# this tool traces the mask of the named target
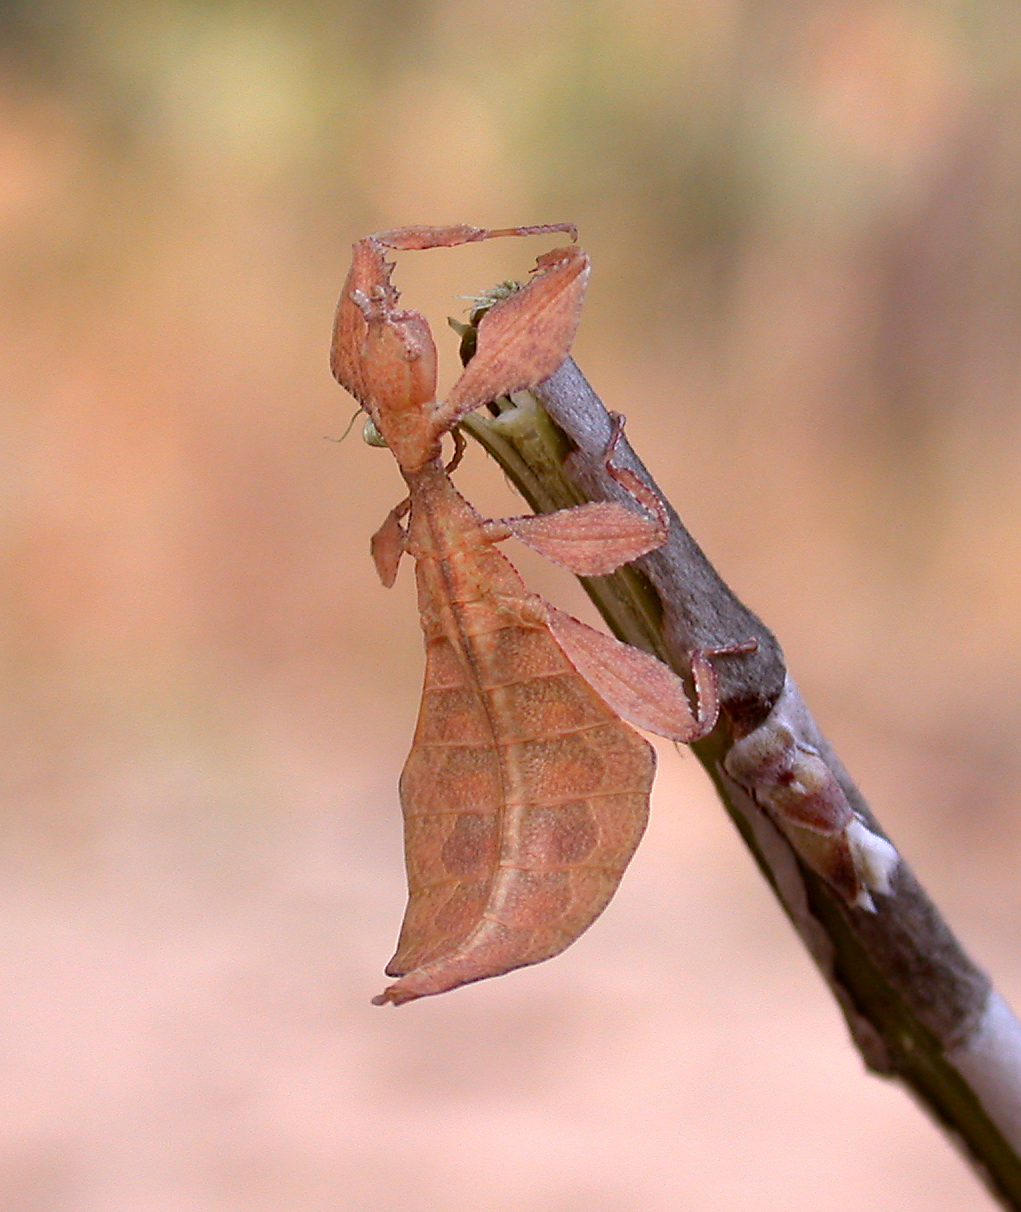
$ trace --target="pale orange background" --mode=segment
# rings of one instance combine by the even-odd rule
[[[613,905],[587,936],[557,961],[397,1011],[371,1007],[404,907],[396,781],[413,725],[422,666],[410,577],[382,590],[369,563],[366,539],[401,493],[389,455],[341,434],[353,406],[326,373],[330,319],[354,237],[400,223],[577,221],[595,269],[576,355],[722,574],[779,634],[806,698],[885,823],[977,959],[1020,1004],[1021,412],[1021,20],[1014,4],[725,0],[280,4],[25,0],[5,5],[0,33],[0,520],[3,548],[0,889],[0,1205],[8,1212],[672,1212],[755,1208],[956,1212],[992,1206],[974,1177],[904,1093],[864,1074],[834,1007],[689,756],[664,746],[649,835]],[[456,297],[525,271],[546,241],[404,256],[397,281],[434,322],[451,370],[443,317],[464,307]],[[499,473],[474,451],[458,481],[485,509],[515,509]],[[523,556],[532,584],[585,612],[577,587]]]

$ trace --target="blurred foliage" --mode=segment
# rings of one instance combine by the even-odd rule
[[[417,1199],[423,1173],[443,1180],[414,1207],[475,1208],[475,1153],[504,1140],[502,1110],[480,1117],[476,1077],[461,1125],[423,1084],[421,1119],[392,1117],[415,1165],[396,1164],[385,1092],[407,1111],[407,1073],[420,1063],[418,1037],[410,1038],[389,1086],[355,1010],[337,1032],[336,955],[369,991],[399,895],[395,774],[413,722],[421,658],[409,577],[386,598],[372,576],[366,539],[401,492],[387,453],[320,440],[341,433],[352,407],[326,371],[330,318],[353,238],[402,223],[575,221],[595,266],[577,346],[579,360],[723,575],[780,636],[803,689],[904,850],[966,907],[992,949],[1016,956],[1021,630],[1021,223],[1021,11],[1006,0],[420,0],[6,0],[0,4],[0,750],[0,895],[23,980],[4,1032],[25,1066],[7,1120],[0,1197],[7,1207],[340,1207],[360,1174],[358,1208],[380,1206],[380,1173]],[[686,1111],[671,1065],[688,1054],[671,1043],[631,1076],[663,1132],[696,1134],[648,1162],[645,1112],[600,1136],[641,1168],[603,1190],[604,1156],[583,1132],[559,1187],[507,1136],[506,1183],[489,1182],[486,1207],[658,1207],[712,1170],[706,1142],[732,1135],[735,1088],[700,1070],[697,1090],[722,1090],[720,1137]],[[728,896],[744,875],[705,815],[676,813],[686,854],[668,850],[631,937],[567,1005],[599,1004],[590,1057],[632,1056],[604,1012],[608,971],[650,938],[622,1024],[652,1006],[672,1042],[693,981],[662,982],[664,955],[699,935],[669,917],[683,885],[701,922],[715,880]],[[819,1198],[934,1210],[948,1185],[930,1179],[944,1144],[931,1140],[914,1206],[857,1163],[883,1132],[871,1111],[855,1149],[833,1128],[842,1157],[797,1194],[787,1180],[819,1151],[826,1115],[796,1122],[750,1110],[741,1130],[756,1161],[726,1199],[715,1184],[704,1206],[815,1206]],[[401,258],[397,278],[409,306],[422,306],[450,363],[439,325],[461,296],[526,270],[536,249],[494,245]],[[350,1038],[366,1069],[329,1052],[323,1116],[284,1063],[277,1102],[260,1099],[288,1024],[296,1057]],[[755,908],[732,929],[752,948],[729,977],[712,938],[713,984],[749,1010],[749,1049],[767,1037],[742,964],[776,965]],[[574,1017],[527,1007],[510,1067],[529,1085],[537,1020],[587,1042]],[[480,1033],[471,1008],[501,1002],[489,989],[465,1009],[465,1022],[435,1054],[437,1089],[467,1040],[507,1040],[499,1023]],[[484,509],[515,510],[490,466],[468,457],[457,479]],[[573,1109],[602,1078],[561,1063],[560,1036],[545,1050]],[[521,1130],[563,1152],[541,1094],[521,1098]],[[368,1123],[358,1163],[332,1163],[343,1115]],[[735,1034],[714,1005],[710,1043],[732,1068]],[[793,1031],[783,987],[781,1057],[793,1037],[817,1046],[818,1030]],[[529,583],[563,600],[573,589],[527,564]],[[226,904],[248,906],[251,943],[235,938]],[[296,1000],[311,962],[320,964],[316,1007]],[[192,1031],[218,1014],[203,1056],[189,1055]],[[292,1150],[260,1184],[267,1140]],[[747,1059],[748,1097],[776,1085]],[[201,1151],[218,1106],[224,1110],[212,1161]],[[311,920],[323,946],[294,948]],[[293,908],[267,947],[265,922]],[[209,1074],[234,1053],[215,1097]],[[105,1053],[81,1022],[105,1024]],[[45,1017],[69,997],[66,1023]]]
[[[900,2],[772,3],[693,0],[499,5],[391,0],[370,3],[184,2],[6,3],[1,19],[10,86],[56,91],[98,159],[104,188],[138,188],[141,173],[161,191],[188,190],[188,178],[209,172],[282,190],[305,207],[347,213],[360,226],[382,211],[417,218],[444,195],[430,168],[456,186],[475,175],[489,179],[460,192],[495,198],[499,173],[508,189],[543,213],[568,214],[612,247],[611,268],[624,290],[639,295],[650,277],[660,278],[659,310],[681,305],[718,335],[753,245],[765,232],[796,231],[798,242],[833,240],[925,220],[917,212],[932,199],[956,145],[982,139],[981,128],[1012,93],[1018,65],[1016,13],[996,0],[934,4]]]
[[[306,358],[309,389],[320,393],[325,300],[337,289],[345,241],[367,230],[409,222],[575,219],[597,266],[580,345],[618,360],[650,415],[670,426],[672,448],[711,502],[723,501],[711,469],[721,459],[732,482],[756,483],[763,520],[807,519],[814,561],[863,570],[865,611],[903,624],[959,584],[1004,601],[1021,585],[1017,540],[987,514],[1000,491],[1014,502],[1021,339],[1021,242],[1015,204],[1021,182],[1018,124],[1021,16],[1000,0],[846,0],[778,5],[756,0],[647,0],[476,5],[460,0],[327,3],[27,0],[0,9],[0,318],[14,356],[6,385],[9,449],[38,440],[35,425],[59,425],[68,394],[85,391],[92,423],[131,445],[145,429],[160,460],[179,458],[165,492],[204,499],[249,493],[247,461],[269,462],[280,431],[253,418],[235,483],[200,465],[199,434],[215,422],[228,449],[238,446],[230,427],[251,408],[252,378],[275,383]],[[113,401],[134,391],[163,398],[163,430],[139,405]],[[276,491],[302,499],[298,468],[276,471]],[[440,269],[404,267],[410,283],[433,283]],[[738,527],[736,506],[716,504],[719,523]],[[38,473],[51,494],[67,468]],[[683,424],[676,423],[675,384],[684,385]],[[109,508],[130,510],[134,484]]]

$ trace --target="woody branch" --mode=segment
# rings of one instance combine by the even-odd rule
[[[855,1043],[870,1071],[902,1081],[956,1140],[1005,1207],[1021,1210],[1021,1027],[986,975],[970,960],[903,860],[896,863],[887,894],[875,898],[874,912],[852,904],[815,871],[763,806],[777,787],[760,787],[734,759],[742,739],[752,734],[793,736],[822,763],[868,831],[883,834],[863,797],[817,729],[788,674],[780,646],[766,627],[733,595],[670,508],[670,532],[665,545],[611,576],[581,580],[617,637],[654,652],[687,678],[691,651],[757,641],[755,655],[719,665],[720,722],[712,734],[692,747],[714,782],[722,802],[837,1001]],[[612,428],[605,408],[571,359],[535,389],[494,404],[495,418],[474,414],[462,424],[497,460],[537,513],[583,501],[621,499],[621,489],[606,472],[602,456]],[[618,442],[613,462],[631,469],[655,489],[653,480],[625,441]],[[461,349],[470,357],[471,331]]]

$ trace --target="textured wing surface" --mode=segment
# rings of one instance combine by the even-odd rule
[[[536,622],[514,622],[480,601],[459,607],[463,643],[433,633],[427,640],[427,664],[423,700],[413,745],[401,779],[409,900],[398,949],[386,972],[402,978],[376,1000],[400,1003],[543,960],[561,951],[591,924],[611,898],[646,826],[655,758],[647,742],[618,719],[574,669],[546,627]]]

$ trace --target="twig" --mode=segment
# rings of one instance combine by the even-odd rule
[[[837,1000],[867,1068],[880,1075],[901,1079],[959,1144],[1002,1204],[1021,1211],[1021,1026],[983,972],[969,958],[904,862],[897,861],[886,894],[862,895],[855,905],[812,866],[790,839],[799,831],[778,827],[777,814],[765,810],[779,783],[758,784],[731,760],[743,738],[773,727],[776,721],[824,764],[856,816],[875,834],[883,834],[863,798],[818,731],[787,672],[780,647],[770,632],[729,590],[672,511],[667,544],[612,576],[581,580],[613,631],[622,639],[658,654],[686,678],[690,673],[689,653],[698,648],[723,648],[755,639],[758,651],[739,660],[717,662],[722,711],[718,728],[693,748],[713,780],[727,811]],[[621,490],[603,468],[601,456],[611,432],[607,412],[575,364],[570,360],[533,391],[496,403],[494,419],[472,414],[462,426],[489,450],[537,513],[586,500],[621,499]],[[658,492],[652,479],[625,441],[617,444],[613,462],[630,468]]]

